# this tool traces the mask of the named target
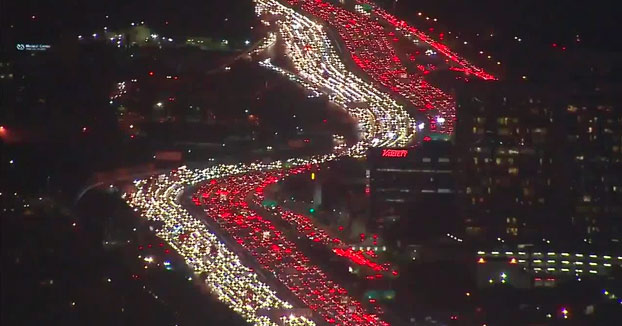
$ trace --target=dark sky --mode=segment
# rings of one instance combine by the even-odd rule
[[[559,42],[570,41],[578,32],[587,46],[602,49],[622,50],[622,38],[618,36],[621,29],[620,16],[622,5],[615,1],[599,0],[590,1],[563,0],[451,0],[417,1],[403,0],[398,2],[401,16],[414,16],[416,12],[421,11],[440,18],[447,27],[464,32],[475,31],[485,32],[492,30],[529,37],[546,43],[555,40]],[[100,27],[107,22],[103,17],[108,13],[111,21],[121,23],[144,20],[154,25],[170,20],[172,33],[177,29],[186,33],[193,31],[210,31],[217,34],[226,28],[223,21],[224,17],[250,18],[253,14],[252,2],[248,0],[222,1],[198,0],[189,0],[181,2],[168,0],[144,0],[124,1],[118,0],[96,1],[70,0],[22,0],[20,1],[2,1],[2,26],[13,24],[20,32],[33,37],[52,37],[62,31],[87,31]],[[30,18],[33,14],[41,24],[32,24]],[[377,0],[378,2],[391,3],[393,0]],[[229,29],[227,33],[236,33]]]
[[[255,15],[251,0],[221,1],[209,1],[189,0],[181,2],[168,0],[137,0],[131,1],[109,0],[103,1],[59,0],[55,1],[47,0],[21,0],[19,1],[2,1],[2,10],[0,23],[4,32],[23,37],[29,42],[52,42],[63,33],[88,33],[106,26],[111,29],[128,26],[130,22],[144,21],[151,26],[168,33],[173,37],[180,34],[186,35],[229,36],[247,37],[248,32],[241,20],[249,20]],[[223,21],[225,17],[231,17],[228,23]]]
[[[407,1],[402,0],[397,3],[402,8],[401,13],[406,15],[409,11],[413,16],[417,11],[422,11],[440,19],[443,23],[453,30],[465,32],[470,31],[486,32],[503,30],[506,34],[527,37],[547,43],[552,41],[565,42],[572,40],[577,33],[581,35],[585,46],[609,50],[622,50],[622,39],[619,34],[622,27],[620,21],[622,10],[622,4],[616,1],[599,0],[589,1],[567,0],[463,0]],[[391,0],[379,0],[385,3],[391,3]]]

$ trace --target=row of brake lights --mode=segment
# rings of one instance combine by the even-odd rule
[[[166,248],[165,250],[164,248],[164,253],[166,254],[170,253],[170,249]],[[138,250],[144,250],[144,246],[140,245],[138,246]],[[148,248],[152,248],[155,247],[151,244],[148,244],[147,247]],[[164,247],[164,243],[159,243],[159,247]]]
[[[561,46],[556,43],[552,43],[551,46],[554,48],[559,48],[563,51],[564,51],[568,48],[565,46]],[[519,42],[523,41],[521,37],[516,36],[513,38]],[[576,35],[576,42],[578,43],[581,41],[579,35]],[[443,39],[444,41],[444,33],[439,34],[441,42]],[[527,77],[528,76],[523,75],[521,78],[526,81]],[[484,54],[484,51],[479,51],[479,54]],[[417,14],[422,17],[422,15],[421,11]],[[435,29],[431,28],[429,28],[430,32],[431,32]],[[428,21],[431,17],[425,17]],[[488,59],[492,59],[490,55],[488,55]],[[467,40],[466,42],[465,40],[464,45],[468,44]],[[498,66],[502,62],[497,62]],[[435,17],[434,19],[435,23],[437,20]],[[491,32],[490,36],[492,37],[493,35]],[[430,55],[427,53],[426,51],[426,55]],[[451,32],[448,33],[451,34]],[[455,37],[458,38],[458,36]]]

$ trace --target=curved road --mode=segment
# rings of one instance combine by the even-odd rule
[[[390,43],[377,39],[384,29],[370,19],[320,0],[288,1],[288,6],[276,0],[255,0],[257,14],[276,31],[253,47],[253,55],[277,43],[282,45],[294,68],[288,71],[272,64],[270,59],[261,60],[260,64],[307,89],[313,97],[323,93],[336,105],[358,120],[361,132],[359,142],[351,146],[337,145],[331,153],[305,158],[296,158],[268,163],[257,163],[213,166],[205,169],[180,169],[135,182],[135,190],[123,196],[144,218],[163,222],[163,228],[156,233],[179,252],[197,273],[206,273],[206,283],[214,295],[254,325],[389,325],[386,321],[371,313],[342,286],[319,268],[274,224],[252,208],[261,201],[263,190],[266,186],[290,175],[303,172],[314,166],[346,156],[362,157],[370,146],[403,147],[414,140],[415,121],[395,99],[397,93],[441,115],[453,114],[450,100],[433,88],[422,85],[420,77],[393,73],[402,69]],[[295,227],[299,234],[328,246],[340,244],[340,239],[332,237],[308,218],[277,209],[278,216]],[[323,25],[316,22],[318,18],[336,29],[355,62],[370,78],[394,91],[388,94],[348,69],[334,47]],[[390,267],[376,263],[372,254],[341,250],[334,253],[380,272],[391,272]],[[192,214],[182,203],[184,192],[198,186],[193,205],[201,206],[203,213],[192,208]],[[387,56],[392,70],[383,70],[372,64],[371,58],[383,63]],[[449,127],[439,132],[452,132]]]

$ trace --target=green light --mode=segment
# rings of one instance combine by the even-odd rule
[[[315,209],[314,208],[310,208],[309,211],[310,213],[314,213],[315,211]]]

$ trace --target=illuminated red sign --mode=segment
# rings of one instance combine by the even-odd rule
[[[383,149],[382,152],[381,156],[384,157],[399,157],[404,158],[402,157],[407,157],[408,153],[408,150],[404,150],[388,149]]]

